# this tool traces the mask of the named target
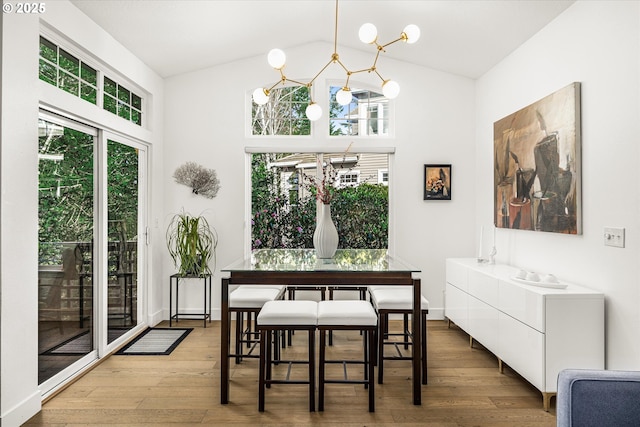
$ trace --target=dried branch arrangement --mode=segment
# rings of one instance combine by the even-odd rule
[[[194,194],[201,195],[210,199],[216,196],[220,188],[220,183],[217,177],[216,171],[212,169],[208,169],[194,162],[188,162],[177,168],[173,176],[177,183],[191,187]]]

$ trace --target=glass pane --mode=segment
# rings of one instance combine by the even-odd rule
[[[58,79],[58,87],[76,96],[80,95],[79,94],[79,79],[66,73],[61,70]]]
[[[59,49],[59,64],[61,68],[67,71],[71,74],[75,76],[79,76],[79,60],[75,57],[69,53],[62,49]]]
[[[142,113],[134,109],[132,109],[131,112],[131,121],[135,123],[140,126],[142,125]]]
[[[267,248],[312,248],[315,228],[317,199],[324,199],[330,202],[332,217],[339,234],[339,248],[352,249],[388,249],[388,189],[386,175],[379,172],[388,170],[388,155],[377,153],[323,153],[322,158],[323,167],[320,176],[324,175],[325,179],[317,178],[318,155],[311,153],[284,154],[280,153],[261,153],[252,155],[252,249]]]
[[[108,327],[109,331],[108,342],[110,343],[137,324],[137,279],[138,213],[138,151],[134,148],[109,140],[107,147],[107,157],[108,243]]]
[[[141,98],[138,96],[132,93],[131,95],[132,101],[131,105],[138,110],[142,110],[141,102]]]
[[[97,84],[97,74],[96,70],[84,63],[82,63],[81,66],[81,78],[88,83],[89,83],[94,86],[98,85]]]
[[[46,82],[56,86],[56,67],[47,62],[40,58],[39,65],[39,76],[40,80],[46,81]]]
[[[57,58],[57,46],[46,39],[40,36],[40,57],[46,59],[50,62],[56,64],[58,63]]]
[[[299,174],[301,169],[295,167],[301,163],[308,163],[315,164],[315,153],[303,154],[261,153],[252,155],[252,248],[313,248],[313,233],[315,229],[316,206],[315,197],[307,188],[300,185]]]
[[[41,120],[38,124],[39,136],[39,198],[39,260],[38,275],[39,297],[39,384],[52,377],[94,349],[93,336],[93,249],[94,193],[93,136]]]
[[[103,108],[108,111],[112,112],[114,114],[118,113],[117,112],[117,101],[113,98],[106,94],[104,94],[103,97]]]
[[[81,83],[81,98],[92,103],[92,104],[96,104],[97,100],[97,90],[95,87],[88,85],[84,83]]]
[[[115,82],[107,77],[104,77],[104,92],[105,92],[114,97],[116,97],[117,93],[117,86]]]
[[[130,96],[130,91],[123,87],[119,85],[118,86],[118,99],[124,103],[131,105]]]
[[[260,106],[252,102],[252,131],[254,135],[310,135],[311,131],[310,122],[306,119],[305,110],[310,101],[309,93],[307,88],[303,86],[296,87],[272,88],[268,103]],[[292,121],[292,119],[301,119]]]
[[[118,102],[118,115],[123,118],[127,120],[130,120],[131,110],[131,108],[127,105],[120,102]]]

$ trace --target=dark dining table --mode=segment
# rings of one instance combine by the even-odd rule
[[[414,405],[421,405],[421,280],[413,275],[421,271],[389,254],[386,249],[338,249],[332,259],[318,259],[314,249],[259,249],[251,252],[250,256],[238,260],[222,269],[229,276],[221,278],[221,351],[220,368],[221,404],[228,404],[229,398],[230,378],[229,374],[231,321],[229,309],[229,286],[246,284],[257,285],[318,286],[351,286],[358,287],[370,285],[413,286],[413,309],[411,320],[413,342],[412,349],[412,396]]]

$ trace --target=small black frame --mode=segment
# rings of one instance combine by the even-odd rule
[[[452,188],[451,189],[452,175],[452,164],[424,164],[424,179],[423,183],[424,193],[424,200],[451,200]]]

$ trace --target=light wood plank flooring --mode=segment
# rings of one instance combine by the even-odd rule
[[[500,427],[550,427],[556,425],[554,398],[550,412],[543,411],[541,393],[507,367],[499,374],[496,357],[477,344],[471,349],[468,336],[454,325],[449,328],[446,321],[428,321],[429,384],[423,387],[423,405],[414,406],[411,399],[410,363],[406,361],[385,362],[385,384],[376,386],[376,413],[367,413],[367,391],[360,385],[327,385],[325,412],[308,413],[306,385],[275,385],[266,393],[266,411],[260,414],[257,409],[257,359],[247,359],[238,365],[231,361],[231,375],[230,404],[219,404],[219,321],[204,329],[200,321],[180,321],[179,326],[194,326],[194,330],[170,356],[112,356],[45,404],[41,412],[28,421],[27,426],[135,426],[139,425],[172,426],[204,425],[291,426],[329,425],[334,426],[426,426],[459,427],[483,426]],[[357,332],[342,331],[335,333],[332,353],[359,352],[360,338]],[[294,346],[288,349],[289,356],[305,349],[306,334],[299,333],[294,336]]]

